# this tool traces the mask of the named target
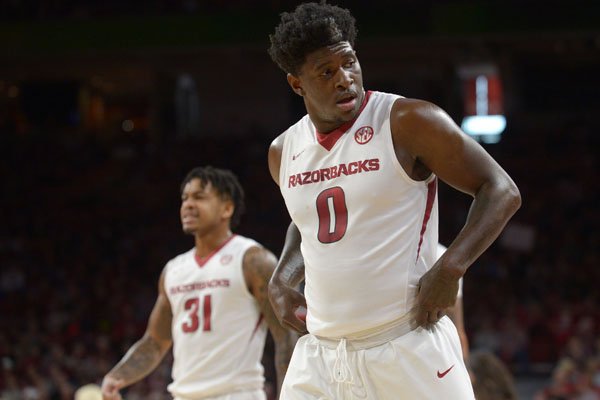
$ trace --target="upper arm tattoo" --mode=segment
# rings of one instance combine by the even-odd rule
[[[147,333],[151,335],[156,340],[161,342],[166,341],[170,342],[172,339],[171,327],[172,319],[172,309],[167,295],[164,281],[165,279],[165,270],[163,270],[159,279],[158,290],[159,294],[150,316],[147,329]]]
[[[281,326],[273,311],[268,295],[268,285],[274,270],[277,263],[276,257],[269,251],[263,248],[254,247],[248,250],[244,258],[244,275],[250,291],[255,298],[274,338],[276,340],[284,335],[287,330]]]
[[[275,366],[277,374],[278,384],[278,388],[280,388],[292,354],[297,337],[295,333],[283,327],[279,322],[273,311],[268,295],[268,284],[277,263],[276,257],[270,252],[263,248],[251,248],[246,252],[243,265],[245,277],[250,290],[257,302],[268,326],[275,345]]]

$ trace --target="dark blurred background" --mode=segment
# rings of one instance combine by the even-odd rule
[[[0,399],[71,399],[79,386],[97,382],[142,334],[155,297],[159,272],[169,259],[193,245],[192,239],[181,234],[178,215],[180,181],[191,167],[207,164],[233,169],[246,188],[248,209],[238,233],[254,237],[279,255],[289,219],[278,191],[267,172],[266,153],[270,141],[304,113],[303,104],[288,88],[284,75],[267,56],[268,39],[282,11],[292,9],[299,1],[181,1],[0,0],[0,359]],[[483,145],[515,179],[523,195],[523,206],[500,238],[464,276],[465,320],[472,349],[492,351],[509,366],[523,399],[600,399],[600,329],[598,235],[598,138],[600,131],[600,1],[331,1],[351,9],[358,22],[359,36],[356,46],[363,69],[365,87],[433,101],[445,109],[458,124],[466,114],[465,70],[478,65],[493,66],[502,85],[502,107],[508,124],[500,139]],[[471,199],[440,184],[440,241],[448,245],[464,223]],[[128,399],[164,399],[170,376],[170,357],[152,375],[125,392]],[[273,381],[272,365],[265,356],[268,380]]]

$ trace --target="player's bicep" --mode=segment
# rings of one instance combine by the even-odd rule
[[[273,311],[268,295],[268,284],[270,280],[277,263],[276,257],[269,251],[263,248],[253,247],[248,250],[244,257],[244,275],[249,289],[251,293],[255,298],[262,314],[274,338],[283,334],[285,330],[280,324]]]
[[[406,110],[401,113],[396,120],[402,142],[413,157],[418,160],[442,180],[460,191],[474,196],[484,183],[495,180],[498,174],[504,174],[503,170],[483,148],[469,136],[462,132],[455,122],[441,109],[433,104],[425,102],[415,102]]]
[[[471,138],[460,132],[453,132],[447,142],[447,146],[442,145],[430,152],[424,152],[423,161],[426,166],[442,180],[458,190],[474,196],[485,183],[495,181],[498,174],[503,172],[501,168],[485,150]]]
[[[269,170],[271,174],[273,180],[279,185],[279,176],[281,160],[281,156],[283,148],[284,134],[274,139],[269,148],[268,156],[268,160]]]
[[[171,326],[173,316],[169,300],[164,289],[164,270],[159,281],[159,293],[149,318],[147,327],[146,334],[159,343],[161,347],[170,346],[172,341]]]

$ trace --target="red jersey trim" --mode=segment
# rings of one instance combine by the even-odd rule
[[[436,195],[437,189],[437,178],[435,178],[428,184],[427,189],[428,189],[426,207],[422,224],[419,241],[417,254],[416,261],[417,261],[419,257],[424,235],[426,231],[427,225],[431,215],[431,213]]]
[[[364,98],[359,110],[355,118],[343,124],[334,130],[328,133],[321,133],[315,130],[316,138],[319,144],[329,151],[330,151],[335,144],[343,134],[349,130],[360,115],[367,104],[369,99],[372,92],[371,91],[367,91]]]
[[[258,320],[252,333],[251,338],[253,338],[256,333],[261,325],[264,319],[264,317],[262,313],[261,313]]]
[[[201,268],[218,252],[237,235],[233,233],[231,237],[230,237],[203,259],[199,257],[197,253],[195,251],[194,256],[195,260],[199,267]]]

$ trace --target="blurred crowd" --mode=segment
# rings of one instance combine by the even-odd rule
[[[180,141],[165,138],[151,140],[142,135],[124,134],[117,141],[103,142],[80,132],[69,131],[14,133],[4,130],[0,138],[0,170],[2,186],[0,205],[0,399],[72,399],[75,389],[89,383],[100,383],[101,378],[142,334],[156,295],[156,283],[162,267],[172,257],[194,245],[191,239],[181,233],[178,214],[180,181],[192,166],[209,164],[229,168],[238,174],[246,190],[248,210],[238,232],[258,239],[277,254],[281,249],[289,220],[279,194],[268,173],[265,154],[271,138],[265,133],[251,133],[239,138],[215,133],[203,139]],[[465,275],[464,295],[466,328],[473,349],[494,352],[516,376],[546,375],[548,384],[538,392],[536,400],[565,399],[600,399],[600,319],[598,239],[597,155],[598,124],[591,119],[538,128],[515,124],[500,142],[486,148],[509,171],[521,189],[524,204],[505,233]],[[440,189],[441,241],[447,245],[467,216],[469,199],[441,184]],[[170,357],[149,377],[126,391],[126,399],[164,399],[170,376]],[[267,343],[265,362],[268,384],[272,385],[271,343]]]

